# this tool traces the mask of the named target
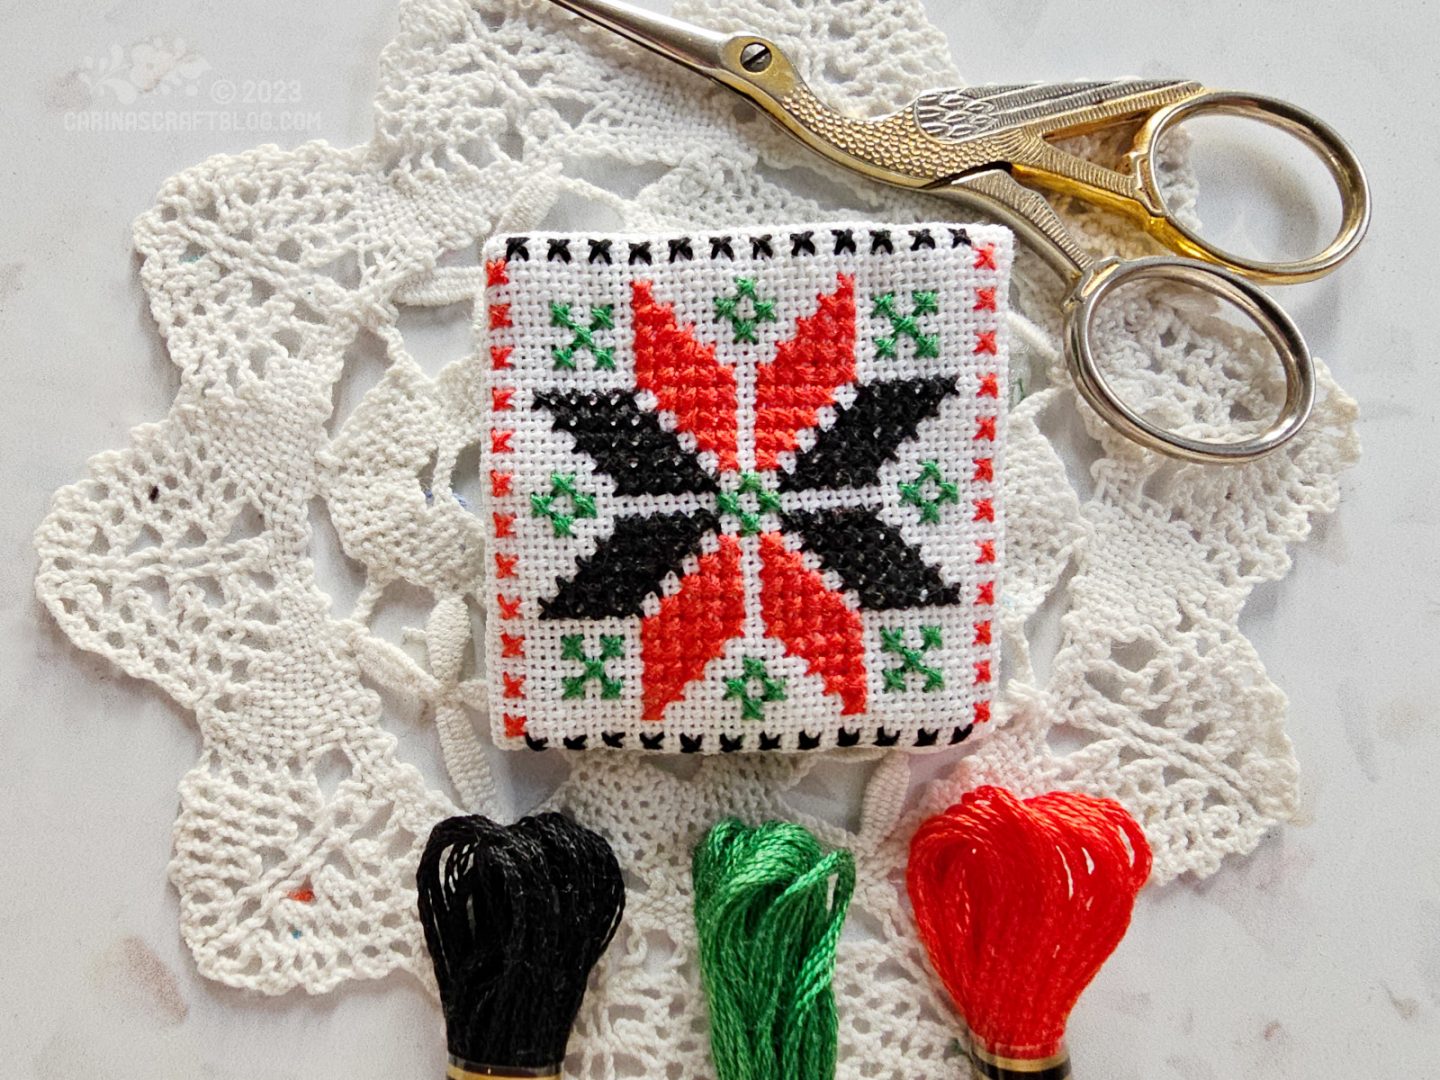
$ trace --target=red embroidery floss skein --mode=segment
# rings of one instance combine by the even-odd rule
[[[504,1077],[558,1080],[571,1030],[593,966],[609,945],[624,910],[624,885],[615,855],[603,838],[561,814],[545,813],[503,826],[481,816],[451,817],[434,826],[417,870],[419,914],[435,971],[446,1021],[449,1080],[489,1080]]]
[[[1063,1042],[1066,1023],[1076,1000],[1120,942],[1129,924],[1136,894],[1151,873],[1151,851],[1138,824],[1117,802],[1076,793],[1053,792],[1023,801],[1001,787],[983,786],[965,795],[959,803],[922,823],[911,842],[906,882],[921,937],[935,969],[968,1027],[972,1080],[1061,1080],[1070,1075],[1070,1061]]]

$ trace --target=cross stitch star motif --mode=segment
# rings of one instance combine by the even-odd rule
[[[940,374],[857,381],[855,280],[842,272],[754,372],[752,423],[739,423],[740,397],[735,372],[645,279],[630,283],[635,389],[598,392],[558,388],[535,395],[535,408],[548,412],[554,429],[572,435],[577,449],[614,482],[617,503],[628,497],[690,496],[694,509],[617,509],[612,530],[540,606],[543,619],[640,618],[643,718],[656,722],[745,630],[747,596],[757,600],[765,635],[802,661],[847,716],[865,712],[868,696],[864,633],[860,613],[956,604],[959,592],[863,495],[879,487],[881,469],[958,388],[955,376]],[[892,294],[875,302],[895,326],[889,352],[904,335],[922,358],[935,355],[939,342],[916,321],[938,309],[937,293],[920,291],[909,314],[900,314]],[[738,279],[736,295],[715,299],[716,314],[731,321],[736,341],[754,342],[754,320],[776,317],[753,279]],[[727,681],[727,695],[740,698],[746,718],[758,718],[784,688],[753,658],[741,678]],[[927,502],[954,500],[954,485],[938,478],[938,496],[923,495]],[[822,501],[803,498],[814,491],[838,493]],[[829,427],[820,427],[822,409],[834,412]],[[679,588],[666,594],[665,581],[678,577]],[[854,387],[842,405],[836,396],[843,387]],[[826,572],[840,582],[840,592],[827,584]]]
[[[722,491],[715,497],[718,512],[735,517],[739,523],[739,532],[743,535],[754,535],[760,531],[764,513],[779,513],[782,509],[782,504],[778,496],[767,488],[759,474],[752,472],[741,473],[739,485],[734,492]]]
[[[897,356],[900,340],[907,337],[913,342],[916,357],[936,357],[940,348],[938,335],[924,332],[921,327],[922,316],[935,314],[938,310],[937,293],[928,289],[912,293],[912,307],[907,315],[899,311],[895,293],[885,293],[875,299],[873,307],[873,317],[888,319],[892,333],[876,337],[876,351],[881,356],[893,358]]]
[[[959,489],[957,484],[946,480],[937,461],[927,460],[923,464],[921,473],[911,482],[898,484],[898,489],[903,501],[913,504],[920,509],[922,521],[933,523],[940,521],[941,507],[945,504],[959,502]]]
[[[624,652],[623,639],[613,635],[601,635],[598,653],[593,656],[586,654],[583,634],[565,635],[562,641],[561,659],[578,662],[581,666],[581,673],[565,677],[563,681],[565,698],[582,698],[586,696],[587,685],[593,681],[600,687],[601,697],[605,699],[616,699],[623,691],[623,680],[610,676],[606,665],[608,661],[622,657]]]
[[[574,474],[553,474],[550,492],[544,495],[537,492],[531,495],[532,512],[535,516],[549,518],[556,537],[573,535],[573,523],[579,518],[594,518],[596,514],[595,499],[577,488]],[[568,513],[558,508],[562,499],[567,501],[570,508]]]
[[[900,666],[885,669],[883,676],[886,689],[890,691],[903,691],[908,687],[907,677],[913,674],[922,677],[921,688],[927,693],[944,687],[943,673],[936,668],[926,664],[924,660],[925,654],[944,645],[939,627],[926,625],[921,627],[919,648],[912,648],[906,644],[906,635],[903,629],[883,629],[881,633],[883,651],[900,657]]]
[[[727,679],[725,697],[738,699],[742,705],[741,716],[747,720],[762,720],[764,716],[764,704],[785,699],[785,680],[771,677],[764,661],[753,657],[746,657],[743,663],[743,677]]]
[[[757,329],[760,322],[777,320],[775,302],[758,296],[755,278],[740,277],[735,279],[736,292],[733,296],[717,297],[714,302],[716,317],[730,322],[733,330],[734,341],[754,343],[757,339]],[[741,313],[748,301],[749,316]]]
[[[575,318],[569,303],[552,302],[550,306],[551,324],[571,332],[572,338],[568,344],[554,347],[552,351],[556,369],[574,370],[576,366],[576,355],[583,350],[588,351],[593,356],[596,369],[611,370],[614,366],[614,348],[598,344],[597,335],[602,331],[613,330],[613,305],[602,305],[590,308],[588,322],[583,324]]]

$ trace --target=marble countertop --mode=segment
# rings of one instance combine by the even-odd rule
[[[165,177],[209,154],[318,137],[346,146],[368,138],[377,53],[396,28],[391,0],[194,3],[121,0],[105,4],[7,4],[0,124],[0,341],[9,374],[3,399],[3,569],[0,573],[0,852],[0,935],[5,961],[0,983],[0,1075],[25,1078],[395,1078],[438,1073],[438,1013],[413,980],[401,975],[318,998],[255,999],[199,978],[177,933],[176,898],[165,876],[178,782],[199,749],[194,723],[159,693],[71,646],[33,600],[31,534],[55,488],[79,477],[90,454],[124,444],[128,428],[164,415],[178,382],[144,309],[128,229]],[[1303,7],[1229,0],[1158,7],[1138,0],[1079,5],[1023,0],[988,6],[928,0],[969,79],[994,82],[1173,72],[1295,99],[1350,137],[1371,175],[1377,213],[1369,242],[1339,276],[1284,292],[1286,305],[1362,409],[1363,460],[1344,477],[1341,509],[1294,551],[1295,571],[1252,597],[1242,623],[1294,708],[1290,730],[1304,769],[1301,819],[1202,883],[1184,881],[1146,894],[1127,942],[1083,1000],[1070,1028],[1078,1076],[1114,1080],[1438,1076],[1440,1040],[1440,729],[1430,711],[1440,699],[1440,487],[1436,427],[1440,371],[1423,339],[1435,308],[1435,234],[1439,5],[1387,0],[1364,7],[1324,0]],[[150,40],[183,41],[212,84],[285,86],[289,130],[83,131],[73,120],[110,55]]]

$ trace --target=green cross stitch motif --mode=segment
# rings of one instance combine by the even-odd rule
[[[734,341],[753,343],[757,340],[757,330],[759,322],[776,320],[776,302],[759,298],[756,289],[756,282],[754,278],[739,277],[734,280],[736,291],[735,295],[715,298],[714,302],[716,318],[730,321],[734,334]],[[741,305],[749,300],[750,316],[741,314]]]
[[[555,536],[573,536],[573,525],[576,519],[595,518],[597,514],[596,502],[594,497],[579,490],[574,474],[552,473],[551,478],[552,483],[549,495],[532,493],[530,499],[533,516],[548,518],[551,522]],[[570,503],[570,512],[564,512],[556,506],[563,499]]]
[[[900,314],[894,292],[882,294],[874,299],[872,317],[888,319],[892,334],[876,337],[877,354],[884,357],[896,358],[901,337],[909,337],[914,343],[915,356],[919,358],[931,358],[939,356],[939,335],[922,332],[920,321],[922,316],[938,313],[938,292],[931,290],[912,291],[912,306],[909,314]]]
[[[945,479],[936,461],[928,460],[923,462],[921,471],[912,482],[899,482],[898,487],[902,500],[920,508],[922,522],[933,523],[939,522],[941,506],[948,503],[959,503],[958,485]],[[934,494],[927,494],[932,489]]]
[[[924,654],[943,645],[939,626],[921,626],[921,644],[917,650],[905,645],[905,632],[903,628],[881,629],[882,651],[901,657],[901,665],[882,671],[886,691],[903,691],[907,689],[907,676],[914,674],[924,676],[923,691],[928,692],[943,688],[944,680],[942,673],[936,668],[926,665],[923,661]]]
[[[563,699],[586,698],[588,685],[592,680],[599,685],[602,699],[611,700],[619,698],[623,690],[623,678],[612,678],[605,669],[608,660],[624,658],[624,642],[622,636],[610,635],[601,635],[599,639],[599,653],[592,657],[585,650],[584,636],[580,634],[563,635],[561,655],[562,659],[578,662],[583,665],[583,673],[576,675],[563,677]]]
[[[721,491],[716,497],[717,509],[722,516],[727,515],[738,518],[740,535],[754,535],[760,531],[762,516],[767,513],[777,513],[782,509],[778,495],[766,488],[759,474],[752,472],[741,473],[741,482],[734,492]],[[746,500],[746,495],[752,495],[753,499]]]
[[[576,355],[582,350],[590,351],[597,369],[615,370],[614,347],[597,345],[596,336],[598,332],[612,330],[614,326],[614,304],[594,306],[589,307],[588,325],[582,325],[572,313],[572,304],[551,301],[550,305],[551,325],[562,327],[571,331],[573,337],[569,345],[552,347],[556,370],[576,370]]]
[[[748,657],[743,660],[743,677],[726,679],[725,699],[734,698],[740,700],[742,720],[763,720],[765,703],[785,700],[785,678],[770,678],[765,662],[757,658]]]

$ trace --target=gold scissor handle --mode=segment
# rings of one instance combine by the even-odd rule
[[[1126,170],[1117,172],[1082,161],[1044,141],[1041,132],[1012,165],[1016,179],[1127,213],[1169,249],[1266,284],[1293,284],[1315,279],[1335,269],[1354,251],[1366,234],[1370,216],[1369,187],[1361,164],[1334,129],[1307,111],[1285,101],[1254,94],[1200,89],[1150,112],[1136,134]],[[1158,149],[1164,134],[1185,120],[1201,114],[1232,115],[1257,120],[1294,136],[1318,156],[1335,182],[1341,199],[1341,221],[1336,237],[1317,254],[1296,261],[1268,261],[1243,256],[1213,245],[1168,212],[1159,182]],[[1043,131],[1050,136],[1069,133],[1066,129]]]
[[[1185,257],[1163,256],[1126,260],[1111,257],[1095,261],[1075,244],[1056,215],[1038,194],[1020,186],[1008,172],[996,170],[972,175],[936,193],[970,204],[1015,228],[1071,286],[1064,303],[1063,355],[1079,393],[1104,421],[1140,445],[1174,458],[1208,464],[1242,464],[1274,452],[1298,434],[1312,413],[1315,395],[1315,364],[1300,331],[1281,307],[1254,282],[1222,266]],[[1285,378],[1285,398],[1277,418],[1259,435],[1236,441],[1202,440],[1160,427],[1136,412],[1116,393],[1099,365],[1094,344],[1096,318],[1106,299],[1124,286],[1145,280],[1195,287],[1235,307],[1261,331],[1278,355]]]
[[[1352,254],[1367,232],[1371,213],[1368,181],[1356,156],[1334,129],[1314,115],[1286,101],[1243,92],[1209,91],[1158,110],[1149,117],[1136,136],[1134,158],[1143,186],[1163,208],[1152,233],[1173,250],[1216,264],[1265,284],[1290,284],[1313,280],[1330,272]],[[1157,183],[1156,151],[1164,133],[1185,120],[1201,114],[1234,115],[1257,120],[1294,136],[1312,150],[1326,167],[1337,186],[1341,202],[1341,221],[1336,237],[1317,254],[1296,261],[1266,261],[1242,256],[1214,246],[1164,211],[1163,195]]]
[[[1094,264],[1081,274],[1066,301],[1065,355],[1078,391],[1104,420],[1142,446],[1181,459],[1210,464],[1237,464],[1252,461],[1276,450],[1298,434],[1310,416],[1315,398],[1314,361],[1297,327],[1281,307],[1256,284],[1224,268],[1186,258],[1159,256],[1126,261],[1111,258]],[[1143,280],[1172,282],[1197,288],[1233,305],[1262,331],[1278,355],[1285,377],[1285,398],[1279,413],[1266,430],[1253,437],[1235,442],[1197,439],[1157,426],[1136,412],[1115,393],[1098,364],[1092,344],[1095,318],[1106,297],[1121,287]]]

